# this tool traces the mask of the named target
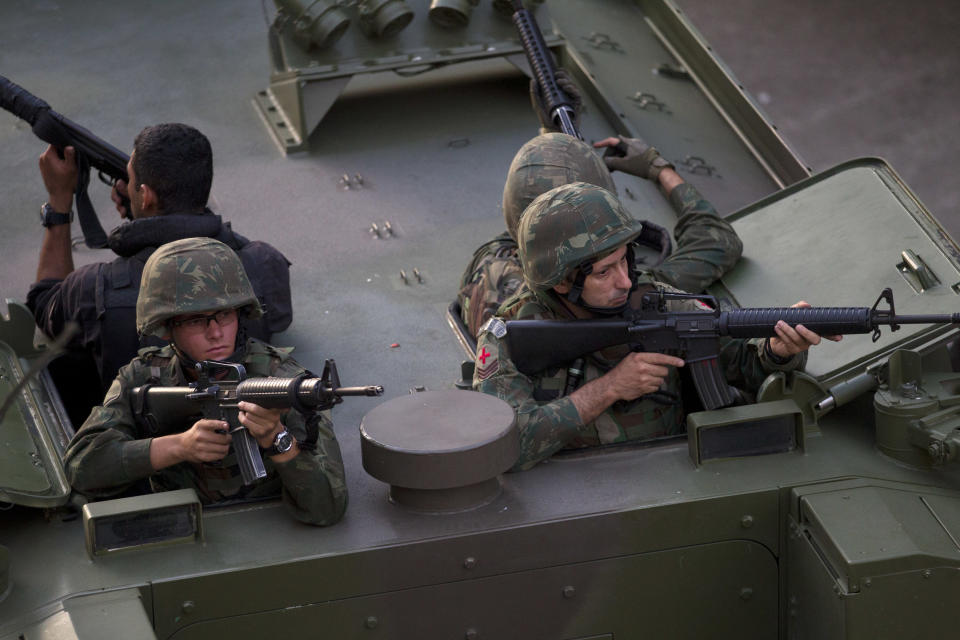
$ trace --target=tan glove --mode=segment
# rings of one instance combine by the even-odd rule
[[[649,145],[641,139],[619,136],[620,142],[615,146],[607,147],[603,158],[606,165],[611,172],[617,170],[656,182],[659,173],[665,168],[675,169],[674,165],[662,157],[657,149]]]

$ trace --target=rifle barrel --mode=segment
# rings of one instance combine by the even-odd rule
[[[12,113],[32,126],[34,125],[40,113],[44,110],[50,110],[50,105],[41,99],[5,77],[0,75],[0,107]]]
[[[774,328],[778,320],[783,320],[793,327],[799,324],[821,335],[834,335],[871,333],[880,325],[919,324],[960,324],[960,314],[892,315],[885,311],[875,311],[867,307],[837,307],[783,308],[773,307],[769,308],[750,308],[721,312],[718,324],[722,334],[737,338],[770,337],[777,335]]]
[[[950,314],[931,314],[909,315],[896,315],[884,320],[878,321],[879,324],[956,324],[960,323],[960,313],[954,313]]]
[[[370,385],[368,386],[338,387],[332,390],[332,393],[337,396],[368,396],[373,397],[382,395],[384,391],[383,387],[380,385]]]

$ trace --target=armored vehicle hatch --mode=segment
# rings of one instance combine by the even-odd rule
[[[43,353],[33,347],[34,327],[33,315],[22,305],[8,301],[7,315],[0,318],[0,399],[0,432],[3,442],[0,452],[0,501],[34,507],[56,507],[66,503],[71,492],[62,467],[62,456],[73,430],[50,379],[43,369],[24,369],[22,364],[37,360]]]

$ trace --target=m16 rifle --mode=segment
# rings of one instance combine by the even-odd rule
[[[631,310],[629,318],[612,320],[519,320],[506,322],[506,338],[512,361],[520,372],[529,375],[570,362],[579,357],[617,345],[628,345],[634,351],[669,353],[683,358],[689,367],[702,403],[709,410],[733,404],[736,394],[725,381],[718,362],[721,337],[751,338],[776,336],[775,326],[780,319],[792,326],[801,325],[821,335],[873,334],[873,342],[880,338],[880,325],[889,325],[892,332],[898,330],[901,324],[960,324],[960,314],[896,315],[891,288],[885,288],[872,307],[745,308],[721,312],[713,296],[672,293],[660,289],[643,295],[640,310]],[[711,305],[700,311],[670,311],[665,308],[669,300],[697,300]],[[889,304],[889,309],[878,309],[884,299]]]
[[[584,138],[574,123],[575,112],[574,104],[556,82],[554,61],[533,14],[523,6],[522,0],[513,0],[514,11],[512,19],[517,28],[523,48],[535,79],[539,87],[545,109],[561,132],[568,134],[582,140]]]
[[[81,126],[52,109],[48,103],[0,75],[0,107],[28,123],[37,137],[57,148],[61,158],[65,147],[74,146],[79,172],[76,191],[77,213],[86,245],[91,248],[102,248],[107,246],[107,237],[98,219],[87,192],[91,167],[98,170],[101,181],[111,186],[118,180],[128,181],[126,167],[130,157]],[[124,199],[123,205],[129,210],[129,199]]]
[[[342,387],[334,359],[327,359],[321,377],[311,377],[305,374],[291,378],[266,377],[247,379],[245,369],[242,364],[214,361],[203,361],[196,364],[198,380],[188,386],[166,387],[147,384],[133,389],[134,409],[138,419],[143,420],[152,437],[179,431],[201,418],[222,420],[228,423],[243,482],[248,485],[265,476],[266,472],[258,443],[239,421],[239,402],[244,401],[253,403],[265,408],[293,408],[305,414],[328,409],[341,402],[345,396],[379,396],[383,394],[383,386]],[[214,379],[214,375],[222,372],[234,375],[228,379]]]

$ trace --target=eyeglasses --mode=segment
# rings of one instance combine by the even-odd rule
[[[237,320],[237,314],[236,309],[225,309],[209,314],[199,314],[178,320],[172,320],[171,325],[190,333],[200,333],[206,331],[211,320],[214,321],[221,327],[231,324]]]

